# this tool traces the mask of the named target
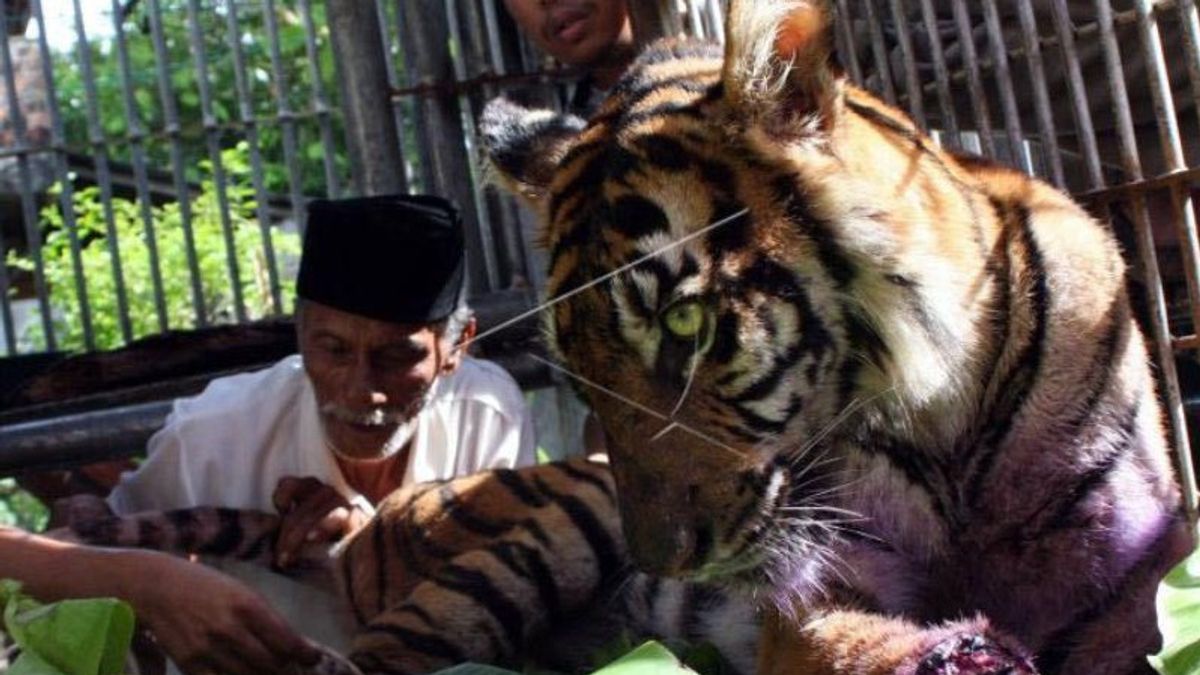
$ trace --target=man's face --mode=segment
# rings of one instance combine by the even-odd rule
[[[378,457],[399,424],[418,412],[426,394],[439,373],[452,371],[460,360],[458,355],[428,324],[396,324],[363,317],[306,300],[299,315],[298,340],[305,369],[313,385],[327,439],[341,454],[364,458]]]
[[[540,48],[562,63],[575,66],[594,67],[613,57],[618,42],[631,42],[631,33],[625,0],[504,0],[509,12],[524,32]]]

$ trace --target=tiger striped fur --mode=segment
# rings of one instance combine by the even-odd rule
[[[1191,545],[1169,459],[1143,339],[1130,315],[1121,256],[1111,234],[1065,195],[1024,174],[941,150],[907,116],[852,85],[832,67],[832,4],[823,0],[732,0],[724,48],[688,42],[661,42],[641,56],[589,121],[494,100],[480,122],[486,149],[499,180],[539,211],[550,256],[547,339],[604,425],[626,540],[635,563],[653,574],[719,582],[758,598],[770,614],[758,659],[758,673],[878,674],[1031,672],[1075,675],[1142,673],[1158,642],[1152,596],[1158,580]]]
[[[309,675],[329,675],[425,673],[466,661],[507,664],[534,662],[569,671],[588,668],[597,652],[623,637],[714,644],[737,671],[751,673],[759,618],[749,603],[699,585],[653,579],[630,571],[616,509],[611,477],[605,463],[580,458],[516,470],[499,470],[402,489],[386,498],[368,524],[332,550],[306,551],[305,562],[332,565],[338,585],[358,624],[349,658],[357,670],[337,669],[331,654]],[[98,498],[75,500],[65,518],[71,528],[59,537],[97,545],[150,548],[184,554],[194,553],[268,563],[280,520],[275,514],[208,507],[114,516]]]

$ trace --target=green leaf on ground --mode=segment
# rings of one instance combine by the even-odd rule
[[[474,663],[465,663],[438,671],[433,675],[521,675],[520,673],[493,666]]]
[[[696,672],[686,666],[662,644],[654,641],[648,641],[614,662],[595,672],[594,675],[658,675],[662,673],[672,673],[683,674]]]
[[[1159,628],[1163,636],[1163,650],[1157,654],[1149,657],[1151,665],[1162,675],[1189,675],[1200,672],[1200,549],[1196,550],[1169,573],[1160,585],[1156,599]]]
[[[0,583],[0,593],[5,599],[3,616],[5,630],[21,648],[22,656],[9,672],[36,675],[121,675],[134,630],[134,614],[128,604],[112,598],[78,599],[42,604],[20,593],[20,584],[7,580]]]

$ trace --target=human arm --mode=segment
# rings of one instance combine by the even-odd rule
[[[290,629],[257,593],[213,570],[156,552],[99,548],[66,543],[8,528],[0,528],[0,576],[19,580],[30,595],[48,601],[70,598],[112,596],[126,600],[170,657],[187,673],[226,672],[236,675],[278,671],[293,663],[309,665],[319,657],[317,650]]]

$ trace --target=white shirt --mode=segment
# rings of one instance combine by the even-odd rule
[[[327,484],[368,513],[374,513],[370,503],[347,484],[323,438],[314,391],[296,354],[267,369],[213,380],[197,397],[177,400],[163,428],[150,439],[147,460],[134,472],[126,473],[107,500],[116,513],[204,506],[217,506],[274,511],[271,497],[279,480],[286,476],[312,476]],[[404,484],[449,478],[492,468],[509,468],[536,463],[533,425],[518,386],[502,368],[490,362],[465,357],[455,372],[436,379],[428,402],[414,420],[415,431],[405,473]]]

